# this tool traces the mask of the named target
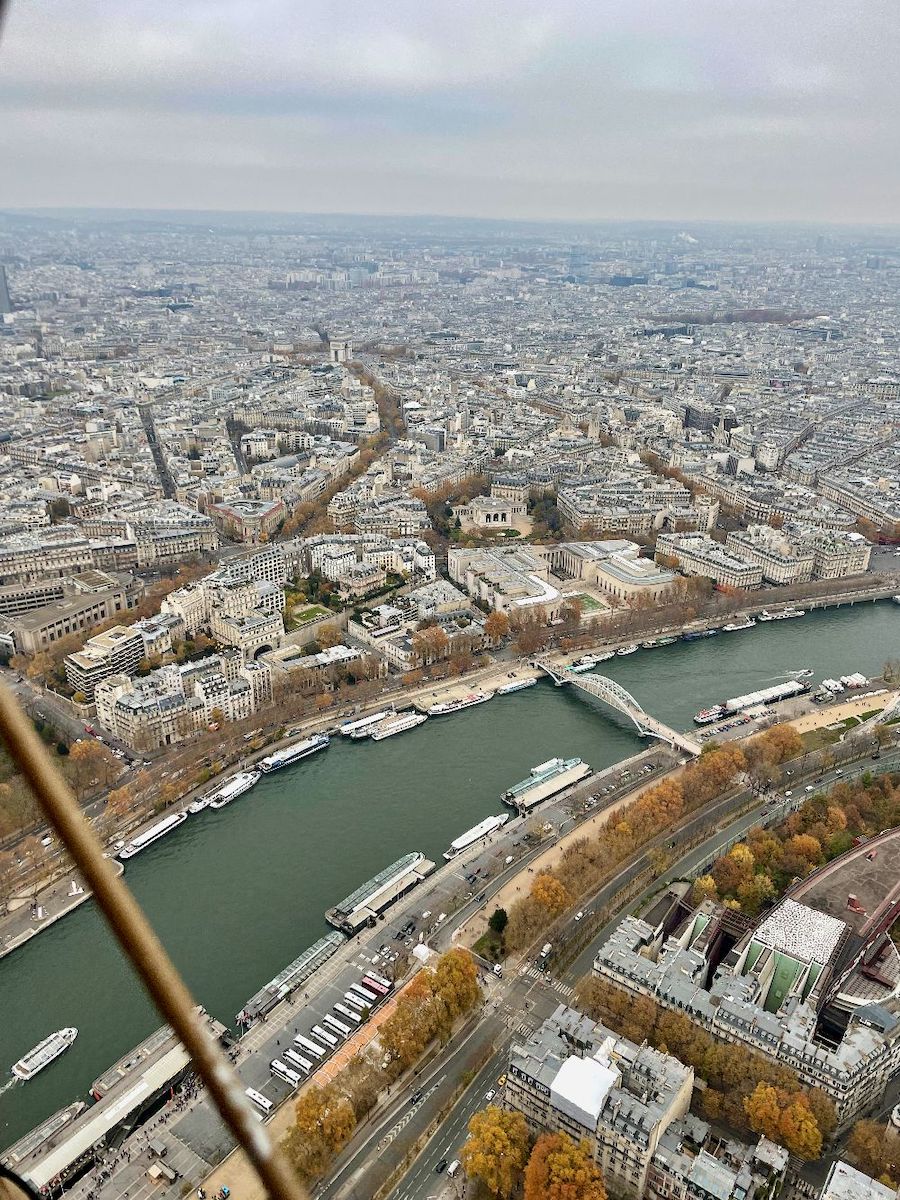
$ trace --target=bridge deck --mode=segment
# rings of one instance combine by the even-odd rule
[[[559,668],[540,658],[532,663],[551,677],[557,686],[569,684],[599,700],[627,716],[634,724],[642,736],[654,736],[693,756],[698,756],[701,751],[700,744],[694,738],[672,729],[656,718],[645,712],[639,703],[617,682],[605,676],[594,674],[578,675]]]

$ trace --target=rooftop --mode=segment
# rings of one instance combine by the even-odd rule
[[[824,964],[829,961],[846,926],[843,921],[800,904],[790,899],[784,899],[756,929],[754,939],[762,944],[803,962],[813,961]]]

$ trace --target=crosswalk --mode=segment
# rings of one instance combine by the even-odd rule
[[[574,988],[570,985],[558,981],[548,976],[546,972],[542,972],[535,966],[529,966],[524,973],[528,977],[543,983],[549,988],[558,993],[566,998],[571,998],[574,994]]]

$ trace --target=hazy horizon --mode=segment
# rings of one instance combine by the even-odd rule
[[[900,188],[900,91],[893,84],[899,39],[896,9],[885,0],[872,0],[851,14],[833,0],[801,0],[790,8],[765,0],[750,8],[733,2],[612,0],[601,9],[573,0],[548,8],[528,0],[432,7],[396,0],[374,8],[355,0],[340,6],[313,0],[300,12],[282,0],[253,7],[186,0],[177,6],[140,0],[121,8],[98,0],[74,0],[62,9],[42,0],[17,0],[6,16],[0,48],[0,154],[5,165],[0,201],[2,209],[85,208],[462,218],[543,222],[674,221],[894,225]]]

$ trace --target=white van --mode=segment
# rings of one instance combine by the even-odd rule
[[[447,1167],[447,1175],[452,1178],[459,1172],[461,1165],[460,1160],[455,1160]]]

